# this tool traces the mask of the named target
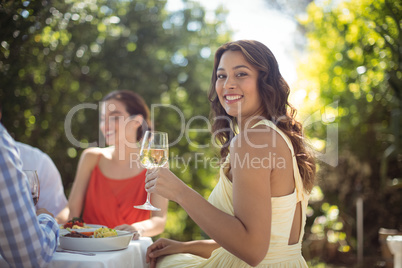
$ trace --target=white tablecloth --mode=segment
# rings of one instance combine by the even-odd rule
[[[96,256],[89,256],[60,252],[55,252],[53,258],[48,267],[53,268],[85,268],[89,267],[104,268],[119,268],[130,267],[141,268],[148,267],[145,261],[145,255],[147,248],[153,243],[150,237],[143,237],[138,240],[132,240],[127,249],[115,251],[103,252],[94,252]],[[7,267],[3,258],[0,257],[0,267]]]

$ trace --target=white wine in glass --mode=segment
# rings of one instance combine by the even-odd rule
[[[140,161],[142,165],[148,169],[158,168],[163,166],[167,163],[168,159],[168,137],[167,133],[163,132],[153,131],[146,131],[144,135],[140,152]],[[140,209],[156,211],[160,211],[160,209],[153,206],[150,202],[150,193],[147,193],[147,197],[146,202],[142,205],[133,207]]]
[[[148,169],[156,168],[165,165],[168,159],[168,149],[144,149],[140,155],[140,163]]]

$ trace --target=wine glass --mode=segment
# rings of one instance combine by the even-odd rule
[[[163,166],[167,163],[168,159],[168,137],[167,133],[163,132],[153,131],[146,131],[142,143],[140,153],[140,163],[148,169],[158,168]],[[153,206],[150,202],[150,193],[147,193],[147,197],[146,202],[142,205],[133,207],[140,209],[156,211],[160,211],[160,209]]]
[[[30,190],[31,192],[34,205],[35,205],[38,203],[40,192],[40,185],[38,175],[36,170],[26,170],[22,171],[26,174],[29,184]]]

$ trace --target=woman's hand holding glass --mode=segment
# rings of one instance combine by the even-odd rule
[[[149,170],[151,169],[158,170],[158,168],[164,166],[168,161],[168,137],[167,133],[163,132],[153,131],[146,131],[142,143],[140,153],[140,158],[141,164]],[[150,201],[150,194],[148,191],[146,202],[142,205],[138,206],[134,206],[135,208],[154,211],[160,211],[160,209],[153,206]]]
[[[184,188],[187,187],[182,180],[179,179],[175,174],[171,172],[167,166],[168,158],[168,142],[167,133],[152,131],[146,131],[143,140],[140,153],[140,161],[147,169],[145,184],[145,188],[148,193],[148,197],[146,203],[141,206],[133,206],[136,208],[151,210],[157,210],[150,203],[149,194],[151,193],[159,195],[167,199],[177,202],[179,201],[180,194],[185,193]]]
[[[162,167],[155,170],[148,170],[146,174],[145,189],[150,193],[154,193],[159,195],[169,200],[179,203],[181,195],[186,192],[184,188],[188,188],[186,184],[173,173],[169,169],[168,167]]]

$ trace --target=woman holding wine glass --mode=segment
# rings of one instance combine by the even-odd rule
[[[149,123],[149,110],[143,99],[137,94],[131,91],[120,90],[112,92],[102,99],[100,129],[104,136],[106,143],[110,147],[102,148],[88,148],[82,154],[79,162],[75,180],[69,198],[69,219],[81,216],[84,221],[89,224],[99,224],[120,230],[130,231],[135,233],[134,239],[138,239],[139,235],[148,236],[154,236],[163,232],[166,221],[168,200],[156,194],[151,195],[152,203],[161,210],[157,211],[141,210],[132,206],[144,204],[147,198],[147,193],[145,189],[145,176],[146,170],[140,162],[140,142]]]
[[[301,241],[303,236],[306,217],[306,211],[309,193],[313,187],[315,170],[314,159],[305,147],[301,124],[295,120],[295,110],[288,102],[289,88],[279,71],[278,65],[272,52],[260,42],[248,40],[242,40],[225,44],[216,51],[209,98],[212,104],[213,118],[213,135],[222,145],[220,152],[222,159],[220,178],[208,201],[190,188],[167,168],[160,168],[158,172],[148,171],[146,185],[147,191],[163,196],[178,203],[212,240],[181,242],[160,238],[147,249],[147,261],[154,267],[308,267],[301,253]]]
[[[140,160],[142,165],[148,169],[156,169],[162,167],[166,165],[168,161],[168,137],[167,133],[163,132],[155,131],[146,131],[143,140],[140,153]],[[160,211],[160,208],[155,207],[151,204],[150,199],[150,194],[148,191],[146,202],[143,204],[138,206],[134,206],[135,208],[154,211]]]

